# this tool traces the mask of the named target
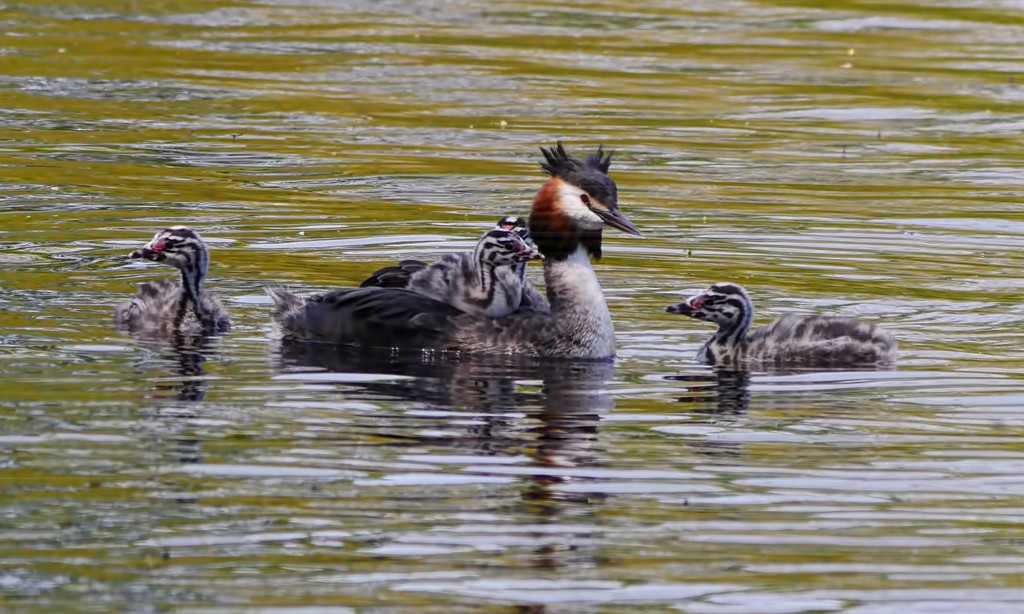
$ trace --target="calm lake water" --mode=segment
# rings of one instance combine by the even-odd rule
[[[11,612],[683,612],[701,614],[1020,612],[1024,601],[1024,219],[1024,45],[1024,7],[1019,2],[650,0],[565,3],[551,1],[91,0],[10,4],[0,11],[0,606]],[[647,238],[606,232],[606,257],[596,266],[617,323],[619,358],[614,365],[379,360],[281,349],[269,339],[267,286],[283,284],[304,292],[357,283],[380,265],[466,248],[502,214],[524,214],[542,178],[537,147],[559,139],[576,154],[610,146],[621,206]],[[895,371],[720,375],[691,361],[710,328],[662,311],[683,296],[725,279],[743,283],[756,299],[761,324],[783,313],[833,313],[881,321],[902,345]],[[124,257],[158,230],[173,223],[191,224],[213,245],[210,288],[223,298],[237,323],[232,333],[201,347],[174,348],[132,340],[112,330],[111,310],[143,281],[173,276],[173,270]]]

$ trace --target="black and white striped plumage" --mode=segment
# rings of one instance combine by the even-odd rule
[[[119,305],[115,311],[115,324],[133,333],[151,333],[196,332],[211,333],[227,331],[230,327],[230,320],[221,303],[206,290],[203,285],[209,262],[208,251],[198,233],[184,226],[173,226],[157,233],[150,242],[130,254],[130,258],[140,258],[170,265],[181,272],[181,283],[163,280],[141,284],[135,296]]]
[[[523,293],[522,282],[517,279],[499,276],[503,269],[510,271],[512,266],[541,258],[540,254],[517,234],[507,230],[490,230],[481,237],[472,253],[449,254],[412,274],[406,287],[419,294],[448,303],[466,313],[494,318],[507,316],[519,309]]]
[[[764,327],[751,331],[754,311],[750,298],[742,287],[731,283],[717,283],[703,293],[676,305],[666,307],[666,311],[714,323],[720,327],[698,353],[697,359],[710,364],[734,367],[747,365],[764,366],[827,367],[887,366],[896,360],[896,343],[889,333],[872,323],[844,317],[786,315]]]
[[[601,229],[607,225],[638,236],[640,231],[617,209],[617,194],[614,182],[607,174],[611,158],[601,150],[583,160],[570,156],[561,144],[541,150],[545,158],[542,168],[551,176],[535,197],[529,221],[529,231],[544,258],[545,283],[550,313],[523,309],[503,318],[488,318],[465,313],[448,304],[402,288],[370,287],[343,289],[305,299],[278,289],[269,290],[276,306],[273,316],[286,339],[323,341],[364,346],[422,348],[478,353],[498,353],[559,358],[606,359],[615,355],[614,325],[589,257],[600,257]]]
[[[520,308],[549,313],[549,307],[545,298],[526,277],[527,260],[496,269],[499,287],[503,294],[515,295],[518,290],[519,298],[514,301]],[[414,278],[431,265],[425,262],[410,259],[400,261],[397,265],[381,268],[361,283],[360,287],[373,287],[404,288],[418,291],[412,284]],[[532,249],[534,245],[524,219],[516,216],[507,216],[500,219],[493,229],[511,232],[518,236]],[[461,293],[458,285],[449,288],[453,293],[447,296],[434,291],[426,295],[459,307],[456,301]],[[444,256],[442,260],[458,259],[463,267],[471,267],[475,259],[474,253],[469,251]],[[500,309],[496,309],[492,312],[506,315],[517,309],[505,312]],[[498,314],[489,317],[500,317]]]
[[[545,297],[535,287],[526,276],[527,262],[515,264],[511,269],[522,288],[521,308],[550,314],[550,308]],[[508,230],[518,235],[531,247],[536,246],[527,227],[527,221],[517,216],[506,216],[498,221],[495,228]],[[500,273],[502,279],[508,279],[507,271],[503,270]]]
[[[527,221],[517,216],[507,216],[500,219],[496,224],[495,229],[508,231],[514,233],[530,246],[534,248],[534,244],[527,228]],[[513,264],[512,270],[515,271],[520,280],[525,283],[526,266],[527,262]]]

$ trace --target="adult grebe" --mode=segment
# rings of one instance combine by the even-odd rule
[[[605,224],[637,236],[640,232],[617,208],[617,186],[607,174],[611,160],[601,149],[583,160],[568,155],[561,143],[551,148],[540,148],[546,160],[541,165],[550,178],[537,193],[529,220],[529,231],[544,258],[544,272],[550,313],[524,310],[496,319],[467,314],[450,305],[405,289],[372,287],[343,289],[304,299],[279,289],[269,290],[276,306],[273,316],[286,338],[381,347],[414,347],[471,352],[494,352],[564,358],[602,359],[615,356],[614,325],[589,257],[601,257],[601,231]]]

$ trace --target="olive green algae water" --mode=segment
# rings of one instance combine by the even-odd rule
[[[0,507],[0,609],[13,611],[348,612],[581,612],[796,613],[1017,612],[1024,597],[1024,307],[1024,174],[1024,9],[1012,2],[607,2],[141,1],[12,4],[0,9]],[[286,285],[302,292],[357,283],[380,265],[466,248],[501,215],[525,213],[540,182],[538,147],[560,139],[580,155],[602,144],[613,149],[622,210],[646,233],[642,241],[608,230],[599,272],[617,326],[617,364],[524,364],[500,359],[454,362],[426,354],[410,362],[283,348],[271,341],[264,286]],[[879,321],[901,342],[900,369],[882,372],[717,374],[691,361],[710,328],[661,311],[684,296],[724,279],[744,284],[756,300],[759,324],[784,313],[834,313]],[[175,272],[124,257],[162,227],[191,224],[211,243],[210,285],[232,312],[236,329],[204,346],[135,342],[111,329],[112,309],[140,283]]]

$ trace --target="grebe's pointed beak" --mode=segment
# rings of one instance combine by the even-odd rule
[[[616,209],[611,209],[595,208],[591,210],[598,215],[608,225],[624,232],[638,236],[643,236],[639,229],[625,216],[621,212]]]
[[[135,250],[129,254],[129,258],[136,259],[140,258],[149,260],[160,261],[166,256],[162,253],[166,244],[164,240],[153,240],[142,247]]]
[[[666,307],[665,311],[669,313],[691,316],[691,317],[695,314],[695,310],[688,300],[680,303]]]
[[[517,246],[516,244],[515,254],[516,260],[520,262],[527,262],[531,260],[543,260],[543,255],[535,248],[521,241]]]
[[[704,299],[704,295],[699,295],[690,298],[680,303],[666,307],[665,311],[669,313],[679,314],[694,317],[698,317],[698,312],[703,305]]]

